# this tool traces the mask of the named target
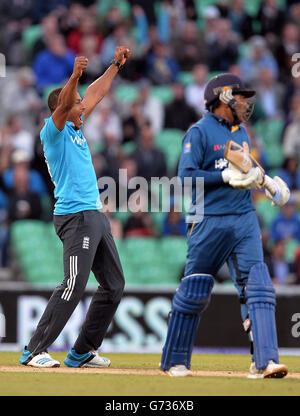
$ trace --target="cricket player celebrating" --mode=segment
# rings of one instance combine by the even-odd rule
[[[88,63],[88,58],[76,57],[72,74],[65,87],[53,90],[49,96],[48,103],[52,116],[46,120],[40,134],[50,175],[55,185],[55,196],[57,200],[54,212],[54,223],[56,231],[63,244],[64,280],[54,291],[31,339],[20,359],[21,364],[36,367],[57,367],[61,365],[46,352],[48,348],[59,335],[82,297],[91,269],[99,283],[99,287],[93,296],[84,322],[77,340],[64,361],[65,365],[72,367],[107,367],[110,363],[109,359],[100,357],[97,352],[115,313],[122,296],[124,285],[123,273],[117,250],[110,230],[110,226],[105,214],[99,211],[102,207],[99,196],[96,177],[89,148],[81,129],[83,124],[95,107],[107,93],[115,76],[130,55],[129,49],[117,46],[113,61],[104,74],[89,86],[82,101],[77,91],[78,82]]]
[[[215,77],[207,84],[204,95],[205,103],[208,113],[188,130],[183,140],[183,148],[179,162],[178,175],[182,180],[187,177],[193,179],[193,206],[196,206],[194,183],[197,177],[204,177],[204,217],[202,221],[190,223],[187,227],[188,248],[185,274],[173,298],[168,330],[161,361],[161,369],[171,376],[186,376],[191,375],[190,367],[192,350],[197,329],[201,315],[209,303],[214,281],[213,276],[226,261],[240,299],[243,324],[251,342],[252,361],[249,374],[249,378],[284,377],[288,371],[286,366],[279,364],[275,314],[275,293],[266,264],[264,262],[260,228],[251,199],[250,189],[265,187],[266,174],[258,167],[251,168],[248,173],[242,173],[224,159],[224,149],[228,140],[233,140],[246,150],[250,148],[249,139],[244,128],[240,124],[249,120],[253,110],[255,91],[247,90],[239,78],[231,74],[224,74]],[[274,205],[282,206],[288,201],[290,193],[285,183],[278,177],[268,178],[268,184],[275,190],[273,194],[266,190],[266,194]]]

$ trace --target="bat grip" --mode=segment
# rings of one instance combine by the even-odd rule
[[[277,188],[276,189],[276,185],[274,185],[274,182],[272,178],[267,175],[265,175],[264,183],[263,186],[269,191],[273,198],[275,196]]]

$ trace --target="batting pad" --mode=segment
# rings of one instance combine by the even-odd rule
[[[212,275],[197,275],[195,274],[182,279],[181,283],[173,298],[171,315],[168,327],[167,336],[163,350],[161,364],[162,370],[167,370],[171,367],[178,364],[184,364],[189,370],[190,366],[192,350],[196,333],[199,323],[201,314],[209,304],[210,296],[213,286],[214,281]]]
[[[276,302],[275,291],[267,267],[265,263],[259,263],[251,268],[249,275],[245,293],[249,310],[249,314],[253,339],[254,352],[253,356],[255,363],[257,369],[262,370],[267,367],[269,360],[272,360],[276,363],[278,363],[278,351],[277,334],[275,318],[275,308]]]

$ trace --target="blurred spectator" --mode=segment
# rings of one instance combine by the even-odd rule
[[[41,201],[39,195],[29,189],[29,170],[24,166],[17,166],[14,171],[13,176],[14,186],[12,190],[9,195],[8,216],[8,221],[13,222],[17,220],[30,219],[40,219],[42,212]]]
[[[21,167],[25,171],[29,181],[28,186],[30,191],[36,193],[41,196],[45,195],[47,193],[47,189],[44,181],[40,173],[33,169],[30,169],[30,159],[29,154],[22,150],[15,150],[12,155],[12,166],[3,172],[3,181],[8,189],[13,189],[16,185],[14,181],[15,179],[15,171],[17,170],[21,171]]]
[[[148,54],[147,61],[147,75],[152,82],[157,85],[169,84],[175,81],[179,72],[179,67],[177,61],[171,57],[169,45],[164,43],[158,42],[153,47],[153,53]]]
[[[286,157],[292,156],[296,156],[299,160],[300,156],[300,143],[299,139],[300,135],[300,107],[298,107],[295,111],[295,118],[286,128],[283,135],[283,149]]]
[[[105,38],[112,34],[113,31],[120,25],[126,25],[127,23],[119,7],[111,2],[110,1],[110,6],[107,11],[108,12],[104,15],[98,15],[99,24],[99,28],[101,32],[104,36]]]
[[[246,82],[251,83],[259,82],[259,73],[262,68],[269,68],[272,72],[275,79],[279,78],[278,77],[278,67],[277,63],[275,59],[267,47],[265,39],[259,36],[253,36],[250,40],[250,48],[249,55],[242,58],[240,64],[243,75]]]
[[[278,176],[279,176],[286,182],[288,186],[291,191],[291,197],[295,203],[297,209],[300,209],[300,178],[299,161],[299,157],[291,156],[286,158],[282,167],[278,172]]]
[[[114,52],[116,47],[120,45],[127,46],[133,51],[134,51],[133,43],[133,39],[130,37],[125,24],[122,23],[115,27],[112,33],[103,40],[101,51],[101,59],[104,66],[107,67],[109,66],[114,57]]]
[[[299,42],[300,38],[299,33],[300,29],[296,24],[292,23],[287,23],[283,29],[282,36],[278,38],[278,43],[274,51],[274,55],[277,61],[280,73],[280,80],[283,82],[289,81],[291,77],[291,71],[294,64],[291,59],[294,53],[299,52],[300,48],[300,44]]]
[[[198,116],[196,112],[192,106],[188,105],[185,99],[185,92],[184,87],[181,83],[176,83],[172,86],[174,93],[174,98],[172,102],[166,106],[165,113],[165,119],[164,128],[170,128],[179,129],[185,131],[189,128],[189,126],[198,120]]]
[[[162,129],[164,120],[164,114],[165,110],[163,105],[159,99],[151,95],[151,85],[149,81],[145,80],[139,83],[139,96],[138,103],[141,109],[144,118],[150,121],[151,127],[155,134],[159,132]]]
[[[83,73],[80,79],[80,84],[90,84],[101,75],[102,69],[102,65],[99,52],[98,51],[97,41],[94,36],[87,35],[82,37],[79,44],[79,51],[78,55],[88,57],[88,65],[86,69]]]
[[[212,41],[208,43],[208,57],[209,67],[211,71],[222,71],[227,72],[230,66],[236,63],[238,58],[238,39],[236,35],[232,30],[231,26],[231,22],[227,19],[223,18],[219,20],[217,27],[217,33],[216,38]]]
[[[137,175],[137,165],[135,161],[132,157],[128,156],[124,156],[120,163],[119,180],[117,194],[118,207],[123,210],[128,211],[128,201],[131,195],[137,191],[130,186],[129,187],[129,182],[134,179]],[[146,195],[147,189],[142,190]],[[146,206],[145,209],[146,211]]]
[[[295,120],[297,117],[297,112],[299,107],[298,104],[298,99],[300,96],[300,76],[296,77],[290,77],[290,79],[285,86],[285,90],[283,102],[283,108],[285,112],[285,115],[290,119],[289,121]],[[291,112],[293,114],[288,114]]]
[[[290,5],[289,12],[290,16],[290,20],[297,25],[299,30],[300,30],[300,5],[299,1],[295,0],[291,6]]]
[[[191,71],[195,64],[207,61],[207,50],[205,42],[201,33],[198,31],[196,22],[188,20],[184,24],[182,30],[177,33],[173,39],[171,43],[171,48],[174,53],[174,57],[178,63],[181,71]]]
[[[137,142],[140,135],[141,129],[142,127],[147,121],[143,113],[142,108],[138,101],[134,101],[130,108],[130,112],[127,117],[124,117],[122,123],[123,143],[132,142]]]
[[[205,39],[206,44],[211,44],[215,41],[216,41],[218,34],[218,29],[219,19],[221,16],[219,9],[215,5],[211,5],[206,7],[203,11],[204,26],[203,31],[204,41]]]
[[[291,156],[286,158],[281,169],[279,169],[278,174],[287,184],[290,190],[292,191],[296,190],[300,190],[300,180],[299,159],[295,156]]]
[[[122,130],[120,118],[114,110],[113,111],[112,103],[108,97],[105,97],[96,107],[87,120],[84,125],[83,130],[84,134],[88,137],[89,141],[92,145],[102,143],[104,142],[105,132],[109,132],[114,135],[116,142],[120,142],[122,139]]]
[[[155,148],[153,131],[149,122],[142,127],[141,132],[141,136],[139,142],[138,148],[130,155],[135,161],[137,165],[137,175],[144,177],[148,181],[150,181],[151,177],[161,177],[166,176],[167,172],[166,160],[164,153],[159,150]]]
[[[208,69],[207,65],[203,64],[198,64],[194,66],[192,71],[194,79],[193,83],[187,86],[185,90],[185,96],[187,104],[188,104],[194,108],[198,115],[198,117],[202,116],[206,110],[204,102],[204,92],[206,84],[208,80]]]
[[[5,141],[10,143],[11,150],[21,150],[25,152],[28,156],[29,160],[31,160],[33,156],[34,142],[34,138],[32,134],[23,127],[23,123],[21,118],[17,115],[13,114],[8,116],[3,130],[1,134],[5,136]]]
[[[103,138],[104,148],[101,152],[105,162],[104,166],[102,167],[101,176],[109,176],[113,178],[118,183],[120,164],[124,156],[119,144],[117,137],[114,131],[108,128],[104,133]]]
[[[128,0],[128,1],[132,6],[137,5],[139,5],[144,11],[147,17],[147,19],[150,25],[154,25],[152,24],[156,23],[156,17],[155,6],[154,2],[147,0]]]
[[[274,284],[277,285],[290,284],[295,282],[294,265],[287,262],[285,258],[285,240],[277,240],[273,247],[272,254],[272,258],[269,271]]]
[[[100,53],[103,40],[103,36],[97,31],[95,18],[86,12],[81,18],[79,26],[71,31],[67,38],[67,46],[72,50],[75,55],[79,55],[81,51],[81,43],[82,39],[88,37],[93,39],[95,43],[95,49],[96,53]]]
[[[82,15],[86,13],[86,9],[83,5],[78,2],[73,2],[69,7],[67,11],[68,12],[62,13],[58,16],[56,11],[54,15],[58,17],[59,28],[60,34],[61,32],[66,39],[70,33],[79,26],[82,16]]]
[[[40,0],[34,2],[34,7],[32,7],[32,13],[35,20],[35,21],[39,22],[43,17],[49,14],[54,11],[56,12],[60,9],[63,8],[67,9],[71,3],[70,0],[57,0],[45,1],[47,2]]]
[[[131,213],[124,225],[124,236],[127,237],[148,237],[146,236],[153,237],[158,236],[157,230],[154,225],[153,217],[148,212],[148,195],[147,190],[139,189],[133,191],[128,199],[127,209]]]
[[[17,71],[16,78],[10,79],[5,83],[2,93],[2,99],[1,101],[2,111],[8,113],[12,110],[20,116],[22,116],[23,123],[27,121],[27,126],[32,127],[33,118],[41,108],[43,104],[39,96],[36,91],[34,73],[30,67],[22,67]]]
[[[34,59],[38,53],[42,52],[43,50],[47,48],[48,43],[54,35],[55,36],[59,31],[58,22],[57,17],[53,14],[49,14],[42,19],[41,24],[41,28],[42,32],[41,35],[33,44],[31,52],[31,59]]]
[[[272,38],[277,34],[281,35],[282,28],[285,22],[285,13],[279,9],[278,4],[278,0],[266,0],[263,1],[256,17],[260,24],[260,34],[265,37],[272,36]]]
[[[157,232],[155,228],[152,216],[147,212],[137,211],[139,212],[132,213],[127,220],[124,226],[124,237],[157,237]]]
[[[37,86],[40,92],[42,92],[44,88],[48,86],[61,84],[71,76],[73,69],[75,56],[71,51],[67,49],[65,41],[62,35],[58,34],[53,36],[48,40],[48,44],[46,49],[38,54],[35,59],[33,65],[36,77]]]
[[[277,240],[288,239],[295,239],[300,242],[300,220],[295,210],[294,202],[291,199],[286,205],[281,208],[280,214],[276,217],[271,226],[270,233],[271,238],[275,243]]]
[[[260,104],[265,115],[270,118],[274,117],[281,116],[284,89],[283,85],[277,82],[271,69],[266,67],[259,70],[259,80],[254,87],[256,91],[256,97]]]
[[[232,30],[239,35],[241,39],[247,40],[253,34],[252,25],[252,19],[245,10],[244,0],[234,0],[230,2],[230,7],[228,7],[228,14],[227,16],[231,22]]]
[[[162,236],[185,236],[186,234],[186,224],[185,220],[182,216],[182,212],[176,212],[174,204],[171,204],[170,209],[170,211],[169,211],[164,219],[162,229]]]

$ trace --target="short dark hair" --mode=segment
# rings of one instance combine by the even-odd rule
[[[61,92],[63,88],[61,87],[60,87],[51,91],[51,92],[48,97],[48,106],[52,114],[54,112],[56,108],[58,103],[58,99]]]
[[[213,101],[213,102],[208,105],[206,105],[206,109],[211,112],[213,113],[220,105],[221,103],[219,99],[217,97],[217,99]]]

